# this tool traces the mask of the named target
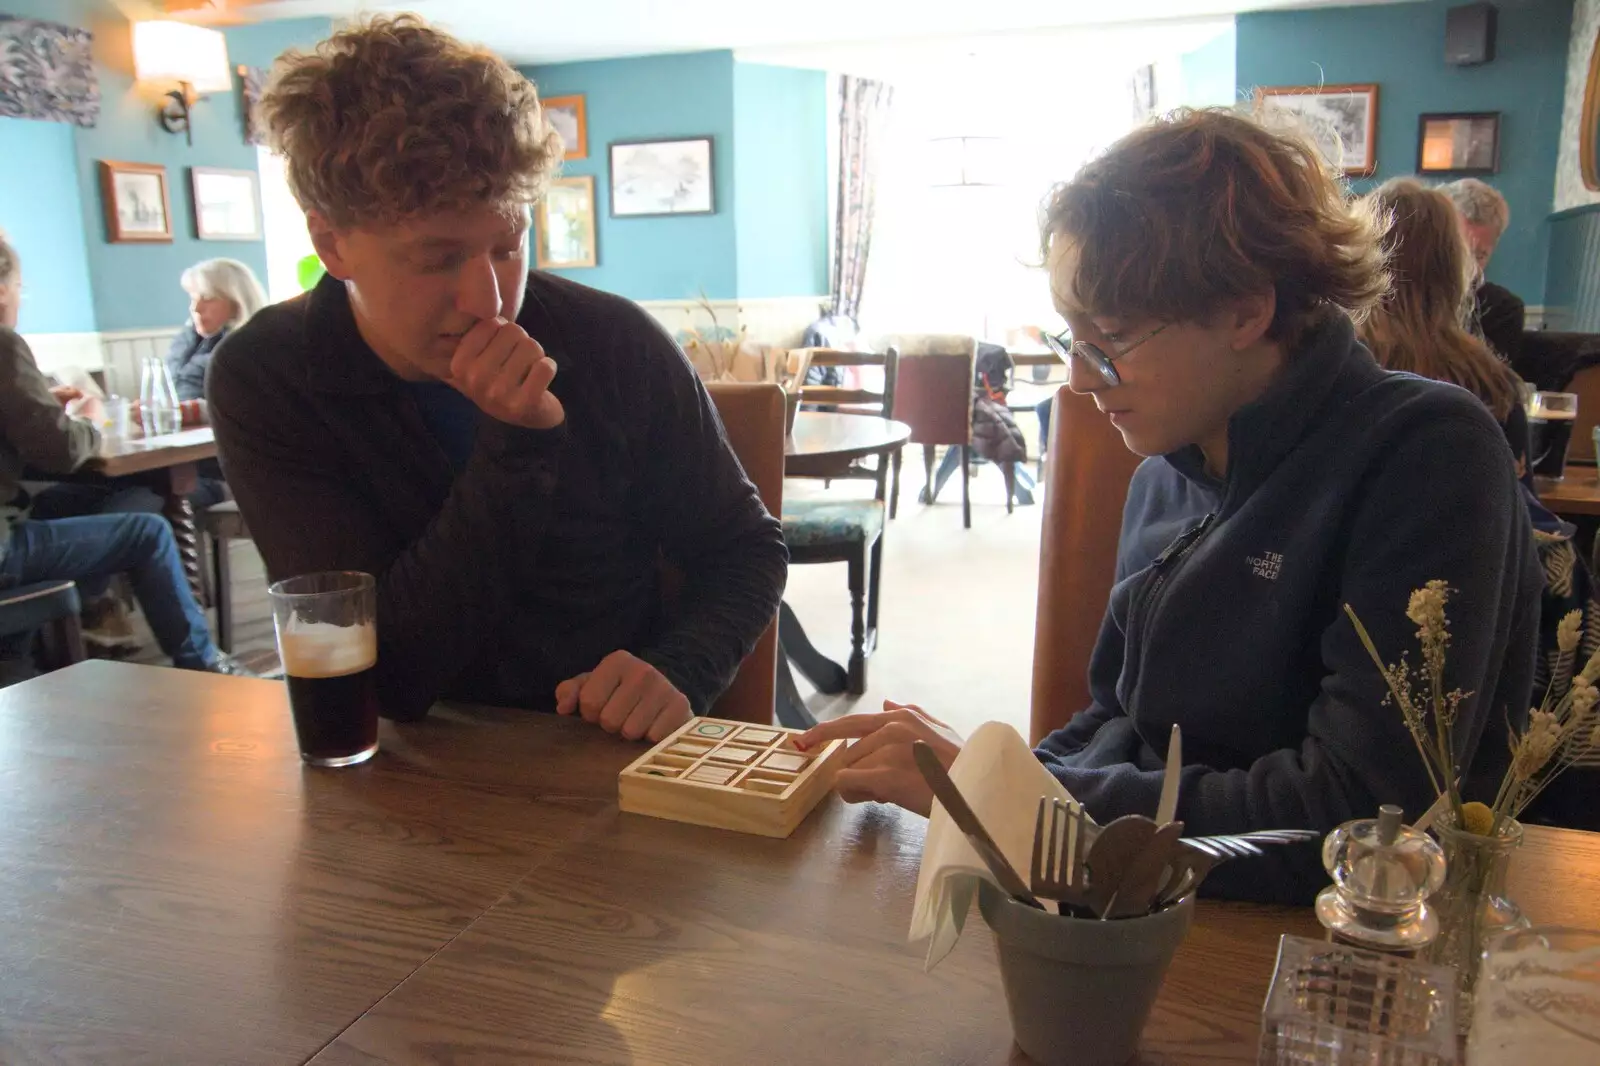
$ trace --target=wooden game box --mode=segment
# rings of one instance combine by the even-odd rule
[[[846,744],[839,739],[814,752],[798,752],[792,741],[798,730],[697,716],[624,769],[619,776],[619,806],[626,812],[773,837],[787,837],[830,790],[837,757]]]

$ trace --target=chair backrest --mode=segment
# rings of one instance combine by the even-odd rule
[[[1569,459],[1591,464],[1597,460],[1592,434],[1595,425],[1600,422],[1600,366],[1591,366],[1580,370],[1573,376],[1566,390],[1578,395],[1578,409],[1568,454]]]
[[[1092,398],[1062,387],[1053,404],[1044,504],[1035,634],[1031,714],[1031,739],[1035,743],[1089,705],[1087,667],[1115,577],[1117,548],[1130,479],[1142,458],[1128,450],[1119,432],[1096,407]]]
[[[961,351],[900,351],[893,418],[911,426],[910,443],[933,445],[965,445],[970,443],[976,344],[971,337],[958,339],[964,342]]]
[[[892,347],[883,352],[853,352],[823,348],[803,349],[809,356],[809,367],[870,367],[883,368],[883,384],[881,390],[855,387],[812,385],[801,385],[800,402],[804,404],[821,404],[842,409],[880,414],[884,417],[891,417],[896,397],[898,352]]]
[[[785,396],[779,385],[766,383],[711,383],[707,387],[725,427],[730,445],[768,510],[774,515],[781,515],[785,440]],[[742,721],[770,723],[774,720],[778,644],[776,615],[743,663],[729,688],[710,711],[714,716]]]

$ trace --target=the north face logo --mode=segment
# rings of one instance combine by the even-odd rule
[[[1267,552],[1260,556],[1247,557],[1246,561],[1254,575],[1269,580],[1276,580],[1280,574],[1283,558],[1282,553],[1272,552]]]

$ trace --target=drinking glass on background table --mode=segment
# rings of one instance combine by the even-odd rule
[[[369,574],[353,571],[337,571],[304,575],[277,582],[269,588],[279,653],[287,681],[291,708],[302,759],[315,767],[342,767],[366,761],[377,751],[378,704],[375,683],[377,648],[375,579]]]
[[[1578,396],[1572,393],[1550,392],[1534,392],[1527,402],[1526,410],[1529,429],[1529,461],[1534,475],[1560,481],[1564,476],[1568,448],[1578,412]]]
[[[128,440],[133,436],[132,415],[132,402],[126,398],[114,395],[107,398],[104,402],[105,415],[103,427],[105,436],[112,440]]]
[[[1467,1055],[1468,1066],[1591,1066],[1600,1060],[1600,932],[1545,926],[1505,933],[1491,941],[1485,952],[1479,978]]]

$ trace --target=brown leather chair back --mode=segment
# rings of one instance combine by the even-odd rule
[[[935,353],[923,354],[901,353],[898,365],[893,418],[911,426],[910,443],[930,445],[966,445],[970,443],[975,352],[975,345],[962,354]]]
[[[781,515],[785,442],[785,395],[779,385],[766,383],[710,383],[707,388],[723,422],[731,447],[767,508],[774,515]],[[778,655],[776,616],[741,665],[734,681],[709,712],[716,717],[769,724],[774,720],[777,653]]]
[[[1584,463],[1592,463],[1597,460],[1592,434],[1595,425],[1600,422],[1600,366],[1590,366],[1576,372],[1565,391],[1578,394],[1578,410],[1568,454],[1569,461],[1574,460]]]
[[[1091,397],[1060,388],[1053,406],[1046,478],[1035,633],[1030,740],[1035,743],[1089,705],[1087,669],[1114,579],[1122,516],[1130,480],[1142,458],[1127,449],[1119,432],[1096,407]]]

